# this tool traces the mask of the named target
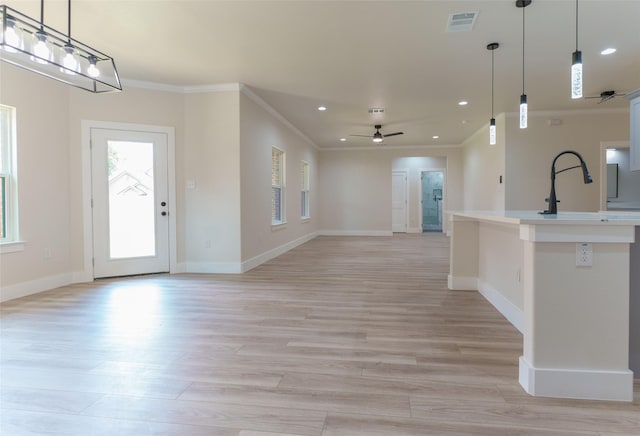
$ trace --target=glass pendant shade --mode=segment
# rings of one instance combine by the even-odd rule
[[[495,145],[496,143],[496,122],[495,118],[491,118],[490,122],[489,131],[489,141],[490,145]]]
[[[578,99],[583,97],[582,70],[582,55],[581,51],[575,51],[572,55],[571,80],[571,95],[572,99]]]
[[[520,98],[520,117],[519,115],[520,123],[520,128],[522,129],[527,128],[528,122],[528,109],[527,98],[526,94],[522,94]]]
[[[3,48],[7,51],[11,53],[15,53],[19,50],[23,49],[24,44],[23,43],[21,35],[19,35],[18,31],[15,27],[15,21],[12,17],[7,17],[7,25],[4,31],[4,40],[8,44]]]
[[[50,46],[48,42],[46,32],[38,31],[33,34],[33,50],[32,48],[33,55],[30,59],[41,64],[47,64],[53,60],[52,53]],[[13,52],[18,54],[18,49]]]
[[[76,87],[96,93],[120,91],[122,88],[113,58],[82,43],[61,32],[54,29],[5,5],[0,5],[0,60]]]
[[[63,50],[62,60],[63,68],[60,70],[64,73],[73,75],[80,71],[80,63],[76,57],[74,53],[74,47],[70,45],[64,45]]]

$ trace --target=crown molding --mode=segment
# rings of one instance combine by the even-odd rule
[[[320,148],[307,136],[297,128],[282,115],[246,85],[242,83],[225,83],[212,85],[180,86],[128,79],[121,79],[123,87],[126,87],[184,94],[208,93],[219,92],[228,92],[230,91],[241,92],[278,120],[293,132],[299,136],[316,150]]]
[[[239,83],[226,83],[211,85],[181,86],[160,83],[130,79],[124,79],[123,77],[122,82],[123,87],[152,90],[158,91],[178,93],[183,94],[216,92],[240,91],[242,85]]]
[[[382,151],[405,150],[412,150],[439,149],[448,150],[452,149],[463,148],[462,144],[450,145],[416,145],[396,146],[392,145],[362,146],[340,147],[325,147],[318,149],[321,151]]]
[[[620,114],[629,112],[629,108],[596,108],[592,109],[559,110],[539,111],[528,111],[528,117],[540,117],[559,116],[564,115],[569,116],[576,115],[609,114]],[[519,112],[506,112],[504,117],[511,118],[519,118]]]
[[[258,105],[274,117],[299,136],[306,142],[317,150],[321,149],[307,136],[297,128],[283,116],[258,95],[248,86],[244,84],[240,84],[240,91]]]

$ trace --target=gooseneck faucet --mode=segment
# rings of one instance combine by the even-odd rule
[[[569,150],[559,153],[553,160],[551,168],[551,189],[549,197],[545,199],[549,204],[549,209],[539,213],[541,214],[548,215],[557,215],[557,203],[559,202],[556,197],[555,182],[556,175],[565,171],[580,167],[582,168],[584,183],[588,184],[593,182],[586,165],[586,163],[580,154],[574,151]],[[556,162],[560,156],[565,154],[573,154],[580,160],[580,164],[557,171],[556,172],[555,166]]]

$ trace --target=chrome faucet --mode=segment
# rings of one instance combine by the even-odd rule
[[[557,203],[559,202],[556,197],[555,182],[556,175],[562,172],[580,167],[582,168],[584,183],[588,184],[593,182],[584,160],[580,154],[574,151],[568,150],[560,153],[553,159],[551,170],[551,191],[549,197],[545,199],[549,204],[549,209],[539,213],[546,215],[557,215]],[[564,154],[574,154],[580,161],[580,165],[570,167],[557,171],[556,172],[555,166],[557,159]]]

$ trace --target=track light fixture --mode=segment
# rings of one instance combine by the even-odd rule
[[[491,116],[489,128],[489,141],[490,145],[496,145],[496,121],[494,117],[494,51],[499,47],[499,43],[495,42],[487,45],[487,49],[491,51],[492,60],[491,79]]]
[[[527,128],[528,122],[528,107],[527,96],[525,93],[525,8],[530,5],[532,0],[517,0],[515,5],[519,8],[522,8],[522,93],[520,97],[519,125],[521,129]]]
[[[36,20],[5,5],[0,5],[0,60],[65,83],[95,93],[118,91],[122,90],[114,59],[76,40],[71,37],[71,0],[68,0],[68,32],[65,34],[44,24],[44,0],[40,0],[40,21]]]
[[[582,52],[578,48],[578,0],[576,0],[576,50],[572,54],[571,79],[571,95],[572,99],[578,99],[583,97],[583,88],[582,65]]]

